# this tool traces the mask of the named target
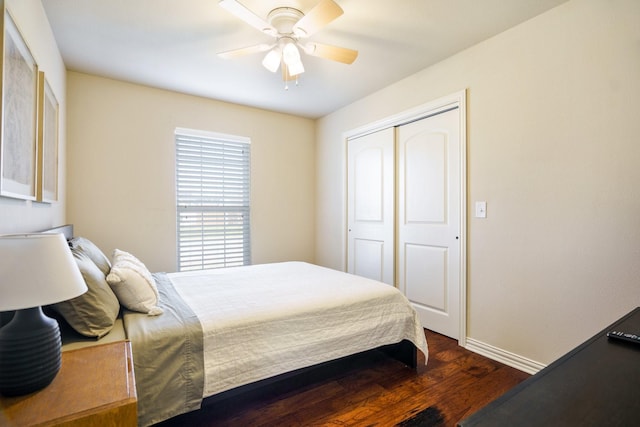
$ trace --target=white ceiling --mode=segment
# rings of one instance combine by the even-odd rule
[[[313,118],[320,117],[533,17],[567,0],[338,0],[345,13],[313,36],[309,40],[359,50],[359,57],[350,65],[302,55],[306,71],[300,78],[299,86],[292,85],[285,92],[280,73],[271,74],[261,64],[264,53],[232,59],[219,59],[215,53],[273,40],[219,7],[216,0],[42,0],[63,58],[68,69],[229,102]],[[319,0],[239,0],[263,19],[275,7],[286,6],[308,12]]]

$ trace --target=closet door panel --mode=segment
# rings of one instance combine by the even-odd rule
[[[394,285],[395,263],[394,247],[395,243],[394,166],[394,131],[390,128],[367,135],[348,140],[348,175],[348,200],[347,209],[348,229],[347,272],[359,275]]]
[[[454,338],[459,337],[460,277],[460,148],[459,115],[457,108],[397,127],[398,189],[398,285],[416,309],[424,327]]]
[[[419,134],[408,140],[404,146],[405,184],[404,192],[405,208],[405,223],[410,224],[430,223],[435,224],[443,224],[446,220],[446,197],[447,193],[446,176],[446,134],[435,132],[423,135]]]
[[[433,310],[444,312],[447,310],[447,282],[446,277],[447,253],[447,249],[445,248],[413,244],[408,244],[404,246],[405,262],[404,272],[406,295],[409,300],[419,302],[423,305]],[[426,281],[431,286],[423,286]]]
[[[353,206],[354,210],[354,221],[361,223],[367,222],[381,224],[384,220],[384,182],[383,178],[384,170],[384,152],[383,147],[373,146],[375,147],[364,147],[358,152],[354,154],[353,175],[354,194],[355,198]]]
[[[354,239],[354,269],[353,273],[357,275],[377,280],[383,281],[385,270],[385,245],[384,241],[380,241],[363,239]]]

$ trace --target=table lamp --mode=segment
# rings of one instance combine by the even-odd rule
[[[0,235],[0,311],[16,310],[12,320],[0,329],[0,394],[7,396],[15,396],[27,394],[44,388],[56,377],[61,365],[61,341],[59,327],[57,321],[46,316],[42,311],[41,306],[55,303],[77,297],[88,290],[63,234],[20,234],[20,235]]]

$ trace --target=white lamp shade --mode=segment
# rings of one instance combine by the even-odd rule
[[[87,291],[86,285],[65,239],[62,234],[21,234],[0,236],[0,311],[16,310],[47,305],[77,297]]]

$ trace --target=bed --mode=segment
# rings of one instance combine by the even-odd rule
[[[384,348],[410,366],[416,366],[416,351],[424,352],[426,364],[428,351],[424,331],[413,308],[397,289],[379,282],[303,262],[278,263],[180,273],[154,273],[151,279],[158,299],[135,311],[125,307],[132,305],[113,285],[118,300],[117,313],[112,326],[105,328],[96,321],[89,332],[101,338],[81,338],[77,331],[63,334],[64,349],[112,340],[129,339],[132,345],[138,402],[138,425],[147,426],[186,412],[199,409],[204,399],[210,400],[335,360],[374,349]],[[97,286],[107,294],[101,275],[111,278],[123,264],[116,258],[108,268],[103,254],[85,238],[72,237],[72,226],[46,231],[65,233],[90,289]],[[71,324],[78,323],[69,312],[87,311],[86,307],[71,310],[63,305],[53,309]],[[77,252],[79,240],[96,262],[89,263]],[[92,311],[109,311],[109,319],[113,317],[114,307],[99,307]],[[85,271],[88,267],[92,268],[93,278]]]

